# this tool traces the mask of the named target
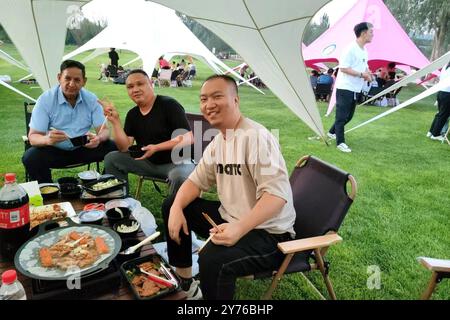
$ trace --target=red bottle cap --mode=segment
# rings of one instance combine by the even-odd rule
[[[2,275],[2,283],[5,284],[10,284],[17,280],[17,274],[15,270],[6,270]]]
[[[5,182],[9,183],[11,182],[15,182],[16,180],[16,174],[14,173],[6,173],[5,176]]]

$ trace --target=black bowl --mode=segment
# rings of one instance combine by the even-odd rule
[[[134,158],[138,158],[142,157],[145,153],[145,151],[141,150],[142,146],[134,145],[133,145],[128,148],[128,152],[130,153],[130,156]]]
[[[60,191],[61,195],[63,198],[72,199],[80,197],[82,190],[78,185],[79,184],[67,183],[62,183],[64,184],[60,184]]]
[[[78,182],[79,182],[77,178],[73,177],[62,177],[57,180],[58,184],[60,184],[60,185],[68,183],[73,184],[78,184]]]
[[[139,243],[142,240],[140,240],[136,238],[126,238],[122,239],[122,245],[119,253],[115,258],[120,262],[122,262],[137,258],[140,256],[141,252],[142,246],[140,248],[136,249],[134,253],[126,255],[120,253],[120,252],[124,251],[130,247],[131,247]]]
[[[110,226],[113,227],[115,223],[125,219],[129,219],[131,212],[130,208],[124,207],[116,207],[110,209],[106,211],[106,215],[108,219]]]
[[[135,237],[139,230],[140,226],[139,222],[138,222],[134,219],[123,219],[113,225],[113,230],[117,232],[120,236],[122,238],[126,238]],[[128,227],[131,227],[134,223],[136,227],[134,231],[127,232],[121,231],[120,231],[119,227],[124,225]]]
[[[56,184],[49,184],[47,185],[41,185],[39,188],[43,199],[50,199],[57,198],[59,193],[60,189]]]

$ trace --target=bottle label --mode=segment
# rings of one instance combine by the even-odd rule
[[[28,203],[18,208],[8,209],[0,209],[0,229],[12,229],[24,226],[30,222],[29,205]]]

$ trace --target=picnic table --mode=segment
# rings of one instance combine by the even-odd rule
[[[121,276],[120,285],[110,292],[98,294],[89,297],[89,299],[100,300],[131,300],[136,299],[134,295],[125,279]],[[69,200],[61,199],[55,199],[53,200],[47,200],[45,204],[59,203],[65,201],[70,201],[76,213],[82,211],[86,203],[80,199],[73,199]],[[17,272],[19,281],[23,284],[27,295],[27,299],[32,299],[33,297],[32,279]],[[180,290],[161,298],[167,300],[179,300],[186,299],[186,294]],[[13,261],[7,262],[0,262],[0,274],[9,269],[16,269]],[[141,256],[144,256],[156,253],[155,249],[153,248],[152,244],[146,244],[141,251]],[[139,230],[137,237],[139,240],[143,240],[146,236],[142,230]],[[104,218],[104,225],[107,226],[107,222]]]

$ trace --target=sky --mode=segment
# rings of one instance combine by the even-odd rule
[[[114,14],[120,17],[120,7],[118,4],[124,0],[95,0],[83,6],[82,10],[85,17],[91,20],[102,20],[102,18],[106,20],[105,12],[104,8],[108,7],[108,11],[111,10],[116,13]],[[357,0],[333,0],[325,6],[317,13],[313,19],[313,21],[319,23],[321,18],[325,12],[329,15],[330,25],[332,25],[344,14],[354,5]],[[127,5],[131,5],[129,3],[133,1],[140,1],[138,0],[127,0]]]

